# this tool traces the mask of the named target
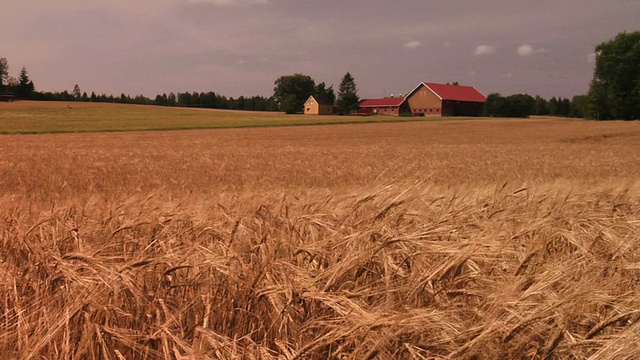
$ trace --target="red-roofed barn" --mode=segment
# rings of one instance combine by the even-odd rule
[[[452,85],[422,82],[406,96],[406,102],[411,112],[417,116],[481,116],[486,97],[476,89],[470,86]]]
[[[404,97],[384,97],[386,98],[368,99],[363,100],[359,105],[358,114],[364,114],[369,115],[373,114],[384,115],[393,115],[397,116],[402,113],[409,112],[409,107],[408,107]]]

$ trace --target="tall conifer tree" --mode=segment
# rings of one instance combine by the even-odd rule
[[[360,100],[357,94],[357,87],[354,78],[348,71],[342,79],[339,87],[337,104],[342,114],[350,114],[356,111],[358,107]]]

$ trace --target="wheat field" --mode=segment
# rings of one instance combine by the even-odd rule
[[[640,348],[640,123],[539,118],[526,120],[490,120],[308,126],[280,128],[0,136],[0,353],[7,359],[569,359],[635,359]]]

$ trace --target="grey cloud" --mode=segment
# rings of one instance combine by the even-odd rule
[[[549,51],[548,50],[544,48],[536,48],[533,46],[529,44],[523,44],[518,47],[516,51],[519,56],[523,57],[527,57],[537,53],[541,53]]]
[[[477,46],[475,51],[474,54],[479,56],[486,55],[490,55],[494,53],[495,51],[495,47],[487,45],[480,45],[478,46]]]
[[[421,41],[416,40],[412,40],[404,44],[403,47],[408,49],[412,49],[420,47],[422,45]]]
[[[13,77],[24,64],[39,90],[68,90],[77,82],[84,89],[102,92],[142,93],[146,95],[179,90],[211,90],[232,96],[260,94],[270,96],[275,78],[286,73],[302,72],[336,87],[346,70],[355,75],[362,98],[409,91],[420,81],[457,81],[474,85],[485,93],[498,92],[505,93],[525,92],[547,96],[571,96],[586,91],[594,67],[586,58],[598,43],[609,39],[619,32],[636,30],[640,7],[638,2],[611,0],[604,8],[600,0],[583,0],[578,7],[572,0],[545,2],[494,0],[437,2],[432,0],[354,0],[350,1],[264,0],[69,0],[62,3],[45,0],[6,3],[0,29],[1,56],[8,58]]]

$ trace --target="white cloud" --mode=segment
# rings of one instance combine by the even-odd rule
[[[489,55],[494,53],[495,49],[494,47],[487,45],[481,45],[477,47],[475,51],[475,55],[479,55],[477,56],[484,55]]]
[[[469,72],[469,75],[473,76],[477,75],[477,72],[473,70]]]
[[[587,56],[587,62],[590,63],[595,63],[597,57],[597,53],[592,53]]]
[[[510,78],[512,77],[512,73],[510,72],[506,73],[501,76],[504,78]]]
[[[405,44],[404,43],[404,48],[408,49],[412,49],[420,47],[423,44],[419,41],[415,40],[414,41],[410,41]]]
[[[518,46],[517,52],[519,56],[524,57],[528,56],[534,53],[534,50],[532,46],[527,44],[524,44],[519,47]]]
[[[517,48],[517,54],[522,57],[526,57],[536,53],[540,53],[548,51],[547,50],[543,48],[535,48],[531,45],[527,44],[523,44]]]
[[[445,48],[449,48],[451,45],[449,41],[444,41],[442,44],[443,47]]]

